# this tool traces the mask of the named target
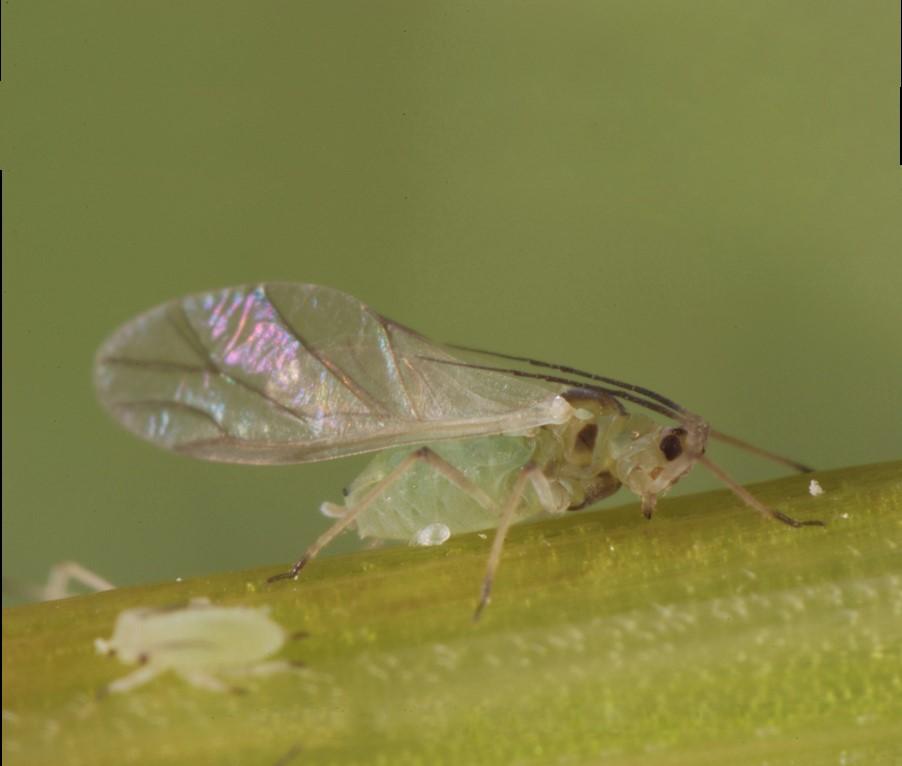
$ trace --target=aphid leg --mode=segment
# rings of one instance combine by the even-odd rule
[[[224,683],[214,676],[205,673],[194,671],[186,671],[182,670],[177,673],[182,679],[194,687],[220,693],[229,692],[240,694],[246,693],[244,689]]]
[[[522,468],[502,511],[491,549],[484,578],[479,602],[473,616],[474,621],[478,620],[482,612],[489,602],[495,573],[499,565],[506,535],[513,521],[515,512],[520,503],[528,482],[532,482],[537,494],[541,498],[551,495],[547,479],[537,466],[530,463]]]
[[[98,592],[115,589],[115,585],[78,563],[73,561],[59,563],[51,567],[47,583],[44,589],[44,600],[52,600],[64,598],[70,595],[68,588],[69,583],[73,581]]]
[[[146,664],[128,675],[113,681],[106,686],[106,691],[110,693],[121,693],[126,692],[143,685],[151,680],[161,672],[161,668]]]
[[[355,506],[349,509],[309,547],[301,559],[296,562],[289,571],[268,578],[268,582],[286,579],[294,579],[307,563],[311,560],[336,537],[353,523],[357,517],[403,476],[409,469],[419,462],[425,462],[443,475],[453,484],[469,494],[485,508],[493,508],[494,504],[489,496],[474,484],[461,472],[428,447],[421,447],[407,456],[389,473],[371,489],[369,493]]]
[[[485,492],[469,479],[456,467],[426,446],[417,451],[418,459],[422,460],[446,478],[451,483],[470,496],[484,508],[491,511],[495,506],[493,500]]]
[[[75,561],[66,561],[51,566],[46,584],[39,586],[19,582],[10,578],[3,578],[3,594],[15,595],[22,598],[34,601],[49,601],[67,598],[78,594],[78,590],[72,591],[69,587],[70,583],[77,583],[94,592],[111,590],[115,588],[113,584]]]
[[[705,456],[701,455],[697,460],[716,476],[738,497],[747,505],[765,515],[793,527],[814,526],[825,526],[825,522],[818,520],[799,521],[765,505]]]

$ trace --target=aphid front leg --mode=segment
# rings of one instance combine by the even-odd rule
[[[105,691],[111,693],[124,693],[143,685],[150,681],[162,672],[162,668],[151,664],[146,664],[135,671],[121,678],[119,678],[111,682],[105,687]]]
[[[515,513],[522,499],[528,483],[532,483],[538,497],[544,502],[553,502],[552,492],[548,480],[536,464],[529,463],[522,468],[515,482],[510,495],[502,511],[490,553],[484,578],[479,602],[473,616],[474,621],[478,620],[482,612],[489,601],[495,573],[499,565],[506,535],[513,521]],[[553,510],[549,506],[546,510]]]
[[[701,456],[698,461],[728,486],[731,491],[747,505],[768,517],[793,527],[814,526],[826,526],[823,521],[815,520],[800,521],[767,506],[760,501],[705,456]]]
[[[356,505],[347,509],[338,517],[337,521],[312,544],[288,572],[278,574],[268,578],[268,582],[296,578],[300,571],[326,546],[353,523],[370,506],[408,471],[419,462],[425,463],[441,474],[457,487],[471,496],[486,509],[494,508],[493,500],[460,471],[429,448],[424,446],[409,454],[390,472]],[[338,515],[337,511],[330,506],[330,515]]]

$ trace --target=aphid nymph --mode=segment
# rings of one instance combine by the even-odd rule
[[[292,667],[286,662],[266,660],[283,646],[287,637],[284,629],[269,617],[265,609],[235,606],[229,607],[212,605],[207,599],[195,599],[187,604],[169,608],[129,608],[118,615],[112,637],[108,640],[97,638],[94,643],[98,653],[115,656],[124,663],[140,665],[137,670],[110,683],[106,690],[110,692],[126,692],[146,683],[161,673],[172,671],[193,686],[214,691],[236,689],[230,684],[233,679],[288,670]]]
[[[337,520],[288,571],[270,579],[292,578],[342,531],[355,527],[361,537],[410,541],[444,540],[450,534],[496,528],[476,615],[487,603],[509,525],[540,514],[557,514],[586,507],[625,486],[641,498],[643,513],[650,519],[658,499],[697,463],[703,464],[755,511],[793,526],[821,525],[820,521],[796,521],[758,501],[704,455],[709,438],[718,439],[802,471],[810,469],[712,429],[701,417],[647,388],[562,365],[464,347],[442,346],[383,316],[350,295],[310,284],[266,283],[196,294],[161,305],[124,325],[99,348],[94,377],[101,401],[129,430],[165,448],[208,460],[262,464],[311,462],[382,450],[347,489],[342,505],[323,503],[322,512]],[[495,359],[494,365],[462,361],[451,353],[452,349]],[[664,425],[629,406],[670,420]]]

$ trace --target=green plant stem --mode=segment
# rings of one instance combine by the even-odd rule
[[[477,625],[471,619],[491,538],[469,534],[432,549],[397,548],[315,561],[296,582],[265,583],[279,567],[138,587],[5,610],[3,625],[4,756],[15,764],[272,764],[600,764],[604,765],[902,763],[902,461],[814,474],[827,494],[810,497],[807,474],[753,486],[755,496],[800,519],[822,518],[828,527],[795,529],[763,519],[723,491],[669,499],[647,523],[635,504],[516,527],[510,535],[491,604]],[[110,636],[117,612],[128,607],[173,604],[199,595],[221,604],[265,605],[290,632],[307,631],[308,639],[289,642],[280,656],[306,665],[305,669],[255,680],[245,695],[205,692],[167,675],[127,694],[99,697],[96,691],[133,668],[94,653],[93,638]]]

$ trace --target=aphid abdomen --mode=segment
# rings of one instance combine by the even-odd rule
[[[453,484],[447,477],[427,462],[417,462],[361,514],[356,523],[360,536],[409,541],[421,530],[431,524],[444,524],[453,535],[497,527],[501,507],[510,493],[518,471],[531,459],[534,449],[534,441],[528,437],[493,436],[480,438],[431,443],[429,448],[487,496],[494,503],[494,508],[485,508],[476,497]],[[370,493],[411,451],[410,447],[380,452],[350,486],[345,502],[346,508],[352,508]],[[517,515],[517,521],[542,511],[534,492],[530,490],[526,493]]]

